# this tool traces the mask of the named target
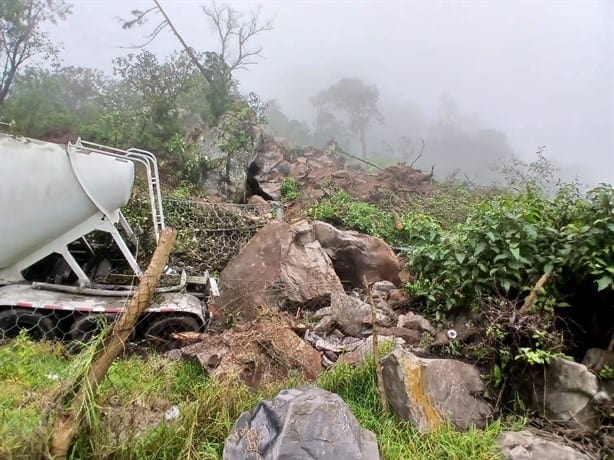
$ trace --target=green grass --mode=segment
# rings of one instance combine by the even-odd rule
[[[39,445],[44,445],[47,440],[47,428],[42,415],[45,409],[50,403],[48,396],[50,391],[64,375],[68,363],[63,356],[61,347],[50,344],[32,342],[23,334],[8,344],[0,348],[0,458],[27,458],[29,452],[37,450]]]
[[[382,411],[376,386],[375,367],[373,358],[361,366],[354,368],[344,365],[322,375],[318,381],[318,385],[341,396],[348,405],[363,427],[372,431],[377,437],[381,456],[385,459],[419,460],[446,459],[499,459],[500,455],[495,447],[495,440],[501,431],[501,422],[496,422],[488,426],[484,431],[474,430],[463,433],[457,432],[448,426],[423,435],[413,428],[410,423],[401,420],[390,412],[386,413]]]
[[[172,361],[156,354],[144,359],[133,356],[120,359],[113,364],[95,399],[86,409],[87,418],[73,449],[72,458],[163,459],[220,459],[224,442],[234,422],[242,412],[251,408],[262,398],[272,399],[282,388],[300,385],[300,381],[294,380],[255,391],[236,381],[220,381],[206,377],[197,362]],[[58,407],[51,395],[61,381],[70,381],[83,370],[88,358],[87,349],[77,357],[65,355],[62,345],[48,343],[33,343],[23,336],[0,348],[0,437],[0,458],[32,458],[45,456],[53,418],[45,418],[45,413]],[[386,459],[499,459],[494,443],[503,426],[497,421],[484,430],[458,433],[447,427],[428,434],[420,434],[407,423],[388,413],[382,413],[376,388],[373,359],[356,368],[340,366],[323,374],[316,382],[319,386],[338,394],[346,401],[362,425],[376,434],[382,457]],[[180,417],[168,423],[163,420],[164,412],[172,405],[179,405]]]

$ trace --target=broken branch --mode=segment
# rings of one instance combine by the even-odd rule
[[[550,277],[550,274],[543,274],[532,289],[529,295],[527,296],[523,305],[519,311],[520,314],[526,314],[533,304],[536,298],[538,293],[543,287]]]
[[[83,414],[82,409],[104,378],[111,365],[123,349],[138,319],[149,305],[152,296],[159,281],[163,269],[167,262],[177,234],[175,230],[168,228],[162,232],[159,242],[148,267],[141,280],[136,292],[112,329],[109,337],[105,340],[101,350],[97,354],[88,371],[75,393],[66,412],[58,417],[54,429],[51,440],[51,454],[54,459],[66,459],[71,445],[80,425]]]

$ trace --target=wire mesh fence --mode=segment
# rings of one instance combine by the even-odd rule
[[[104,353],[109,339],[118,334],[119,319],[126,310],[139,285],[137,278],[122,266],[117,253],[104,247],[109,241],[95,238],[86,245],[100,254],[87,260],[79,254],[74,255],[92,280],[91,286],[78,286],[61,256],[56,254],[31,271],[29,283],[0,286],[0,384],[9,386],[0,398],[0,458],[29,458],[48,457],[49,438],[54,429],[54,422],[66,412],[68,399],[74,396],[73,390],[84,383],[96,357]],[[216,285],[212,280],[261,228],[273,219],[282,219],[282,207],[276,203],[261,206],[215,203],[171,197],[165,201],[166,225],[177,230],[175,246],[156,291],[144,314],[139,317],[122,346],[124,358],[110,369],[97,396],[86,391],[87,431],[93,436],[100,436],[96,450],[104,443],[115,455],[123,449],[131,450],[126,458],[132,458],[135,445],[131,440],[162,421],[173,418],[178,410],[171,402],[187,399],[190,392],[171,388],[178,374],[192,368],[179,363],[173,365],[159,353],[186,343],[206,330],[210,320],[207,305]],[[129,222],[139,236],[139,243],[135,248],[140,266],[144,269],[155,247],[146,210],[148,203],[136,202],[126,209]],[[80,447],[80,452],[90,452],[91,446]],[[156,362],[164,362],[164,371],[156,367]],[[80,252],[84,245],[80,243],[73,248]],[[23,392],[32,395],[24,400]]]
[[[149,340],[153,344],[172,333],[179,331],[202,331],[206,327],[209,317],[206,304],[211,293],[212,280],[267,222],[283,218],[283,208],[278,202],[258,206],[208,202],[170,197],[165,202],[167,225],[176,229],[178,233],[175,247],[157,293],[147,311],[139,321],[132,336],[136,340]],[[87,245],[102,252],[86,260],[74,255],[93,275],[94,283],[88,287],[76,286],[64,260],[57,254],[39,264],[33,284],[12,285],[0,287],[0,341],[4,342],[14,338],[22,331],[36,340],[53,339],[71,342],[89,342],[106,324],[111,324],[124,309],[138,282],[135,276],[123,269],[119,260],[108,247],[102,247],[109,241],[99,240]],[[137,230],[148,225],[148,215],[140,212],[148,203],[136,201],[128,211],[128,218]],[[155,240],[149,231],[140,231],[139,258],[142,264],[149,259],[155,246]]]
[[[176,249],[173,259],[180,265],[187,266],[192,270],[202,271],[206,269],[212,272],[221,271],[251,238],[270,220],[283,218],[283,208],[280,203],[272,202],[266,206],[204,202],[171,198],[166,201],[167,215],[167,224],[178,230]]]

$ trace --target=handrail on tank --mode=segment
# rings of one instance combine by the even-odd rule
[[[154,154],[144,150],[132,148],[128,150],[124,150],[87,141],[78,138],[74,144],[69,143],[69,147],[72,146],[88,151],[107,155],[123,159],[128,159],[144,165],[147,177],[147,182],[155,236],[158,242],[160,234],[165,227],[161,193],[159,183],[159,174],[157,160]]]
[[[160,223],[162,231],[165,227],[164,213],[162,205],[162,200],[158,166],[157,159],[154,154],[148,151],[142,149],[136,148],[129,148],[127,151],[131,153],[136,153],[144,155],[149,156],[152,162],[153,166],[152,170],[154,175],[156,189],[158,209],[158,214],[160,218]]]

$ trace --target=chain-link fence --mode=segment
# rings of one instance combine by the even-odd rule
[[[178,237],[172,261],[180,267],[186,267],[187,271],[201,271],[220,272],[228,263],[255,234],[261,228],[272,219],[281,219],[283,215],[283,208],[280,203],[270,202],[266,205],[242,205],[223,203],[216,203],[172,198],[165,201],[167,224],[178,230]]]
[[[174,346],[188,344],[204,332],[210,317],[206,306],[217,285],[212,280],[261,228],[273,219],[282,219],[282,208],[274,202],[258,206],[215,203],[171,197],[165,201],[166,224],[178,230],[174,249],[150,303],[122,344],[120,352],[125,355],[99,377],[98,396],[93,394],[90,377],[117,337],[126,316],[120,317],[128,308],[140,285],[118,260],[117,250],[106,250],[104,238],[81,241],[70,248],[93,283],[80,287],[60,255],[50,257],[28,273],[31,282],[0,286],[0,383],[6,389],[0,397],[0,458],[36,458],[49,456],[50,438],[63,425],[56,422],[80,404],[89,412],[85,421],[79,417],[74,451],[89,457],[124,458],[156,458],[155,451],[136,455],[138,440],[142,433],[160,426],[164,430],[173,430],[173,425],[162,422],[174,420],[189,404],[191,392],[189,385],[182,387],[182,383],[198,384],[199,375],[193,380],[186,380],[185,372],[198,372],[187,363],[170,361],[154,351],[165,351]],[[148,217],[137,205],[128,210],[128,220],[139,236],[140,243],[136,248],[140,265],[144,270],[154,247],[148,228]],[[182,437],[170,433],[159,440],[166,447]],[[101,255],[88,258],[79,253],[87,247]],[[199,458],[217,458],[217,453],[210,453]],[[212,449],[219,453],[219,445]],[[105,449],[113,453],[106,456]]]
[[[178,231],[176,243],[156,296],[146,313],[138,323],[133,335],[134,339],[149,340],[153,345],[175,332],[186,331],[198,332],[204,330],[209,318],[206,306],[209,297],[216,288],[214,278],[261,228],[273,219],[282,219],[283,208],[277,203],[269,203],[258,206],[208,202],[170,197],[164,202],[168,225]],[[0,340],[5,341],[16,337],[22,330],[36,340],[53,339],[76,342],[89,342],[107,324],[111,323],[123,310],[137,284],[134,275],[126,271],[116,248],[102,247],[109,241],[95,237],[88,242],[81,241],[74,245],[74,256],[95,282],[90,286],[80,287],[70,283],[74,279],[67,264],[60,255],[53,255],[41,262],[31,271],[33,284],[12,285],[0,287]],[[149,232],[141,230],[139,252],[140,261],[148,261],[156,243]],[[138,202],[129,209],[128,218],[137,229],[148,224],[147,217],[140,219],[137,210],[145,209],[148,204]],[[101,252],[86,258],[78,255],[85,243],[94,252]]]

